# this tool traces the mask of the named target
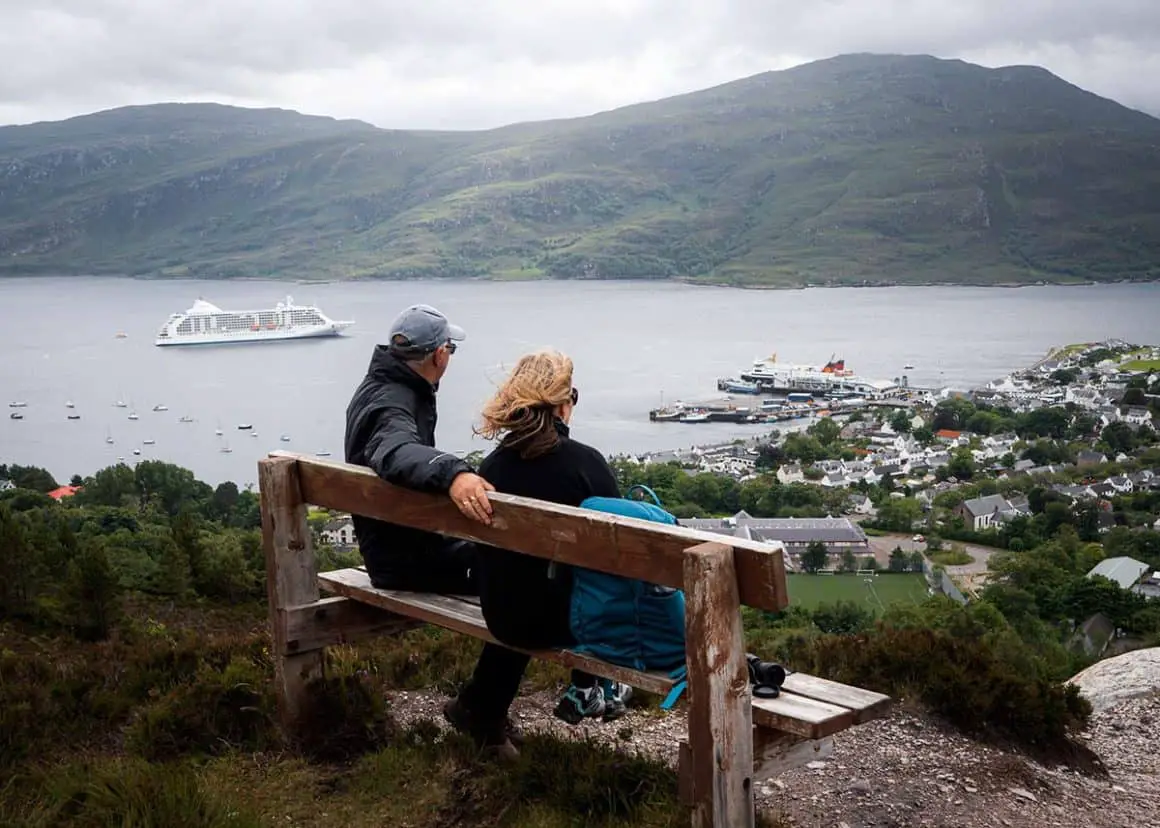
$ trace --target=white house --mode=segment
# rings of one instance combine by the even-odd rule
[[[14,489],[16,488],[14,483],[9,480],[0,478],[0,491],[4,491]]]
[[[1152,413],[1148,408],[1141,406],[1130,406],[1123,412],[1122,417],[1125,422],[1131,425],[1135,426],[1152,425]]]
[[[320,532],[320,537],[333,547],[342,548],[354,546],[357,542],[354,531],[353,523],[350,516],[329,521]]]
[[[1109,485],[1119,494],[1131,494],[1134,490],[1134,483],[1129,477],[1120,475],[1108,478],[1105,482]]]
[[[847,509],[849,513],[863,515],[869,515],[874,513],[875,509],[871,500],[865,495],[858,493],[852,493],[846,500]]]
[[[970,524],[972,529],[979,531],[989,527],[1000,518],[1002,514],[1013,511],[1007,500],[1000,495],[989,495],[982,497],[967,500],[955,508],[954,512]]]
[[[778,481],[784,485],[804,482],[805,478],[801,464],[785,464],[779,467],[776,474]]]

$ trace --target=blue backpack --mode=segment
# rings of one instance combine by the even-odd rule
[[[611,663],[643,671],[666,671],[678,682],[660,707],[667,710],[675,702],[686,685],[685,616],[685,599],[683,591],[573,565],[573,579],[570,618],[571,631],[577,643],[570,649]],[[651,489],[643,486],[633,486],[649,494],[654,504],[625,498],[589,497],[579,505],[584,508],[677,526],[677,518],[660,506],[659,499]]]

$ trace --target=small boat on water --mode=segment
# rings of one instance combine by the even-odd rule
[[[159,412],[168,411],[168,407],[162,404],[157,404],[151,409],[155,412]]]
[[[70,400],[65,403],[66,408],[72,409],[75,408],[75,404]]]
[[[130,420],[138,420],[140,416],[135,413],[137,412],[130,412],[128,416],[129,421]]]
[[[144,446],[145,445],[153,445],[155,444],[155,440],[153,439],[145,439],[142,441]]]
[[[81,418],[79,414],[70,414],[66,416],[68,420],[78,420]]]
[[[331,451],[318,451],[320,452],[316,452],[316,456],[321,457],[326,457],[331,455]]]
[[[191,423],[195,420],[190,416],[186,415],[179,418],[179,422],[184,423]]]
[[[291,437],[287,434],[282,434],[279,439],[283,442],[289,442]]]
[[[914,369],[914,365],[908,363],[904,365],[904,370],[910,370]]]
[[[250,433],[250,436],[255,438],[259,436],[258,433],[259,432],[254,431]]]
[[[110,432],[107,431],[107,435],[105,441],[108,444],[113,444],[114,440]]]
[[[140,449],[133,449],[132,452],[133,455],[138,456],[142,453]]]
[[[232,449],[228,445],[224,445],[218,450],[222,453],[232,453]]]
[[[14,401],[9,403],[9,408],[20,408],[27,407],[27,401]]]
[[[758,383],[732,378],[718,380],[718,390],[724,391],[730,393],[757,394],[761,392]]]
[[[22,420],[24,417],[22,413],[16,412],[12,412],[10,415],[10,419],[15,420]]]
[[[252,424],[240,424],[237,426],[238,430],[248,430],[253,428]]]
[[[122,400],[117,400],[114,404],[114,406],[119,408],[123,408],[127,407],[127,404]]]
[[[701,423],[710,422],[710,415],[706,412],[689,412],[682,414],[679,418],[679,422],[684,423]]]

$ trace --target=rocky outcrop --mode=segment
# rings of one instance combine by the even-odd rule
[[[1079,687],[1083,696],[1089,700],[1096,712],[1106,710],[1128,700],[1160,692],[1160,647],[1133,651],[1098,662],[1070,679],[1070,683]]]

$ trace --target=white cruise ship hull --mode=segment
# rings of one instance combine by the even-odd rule
[[[316,307],[295,305],[291,297],[271,308],[248,310],[224,310],[200,298],[186,312],[172,314],[155,337],[155,346],[162,346],[257,343],[335,336],[355,323],[351,321],[337,321],[329,318]]]
[[[266,330],[252,331],[192,333],[166,338],[157,338],[154,343],[158,346],[169,346],[211,344],[251,343],[334,336],[338,336],[350,323],[337,323],[305,329]]]

